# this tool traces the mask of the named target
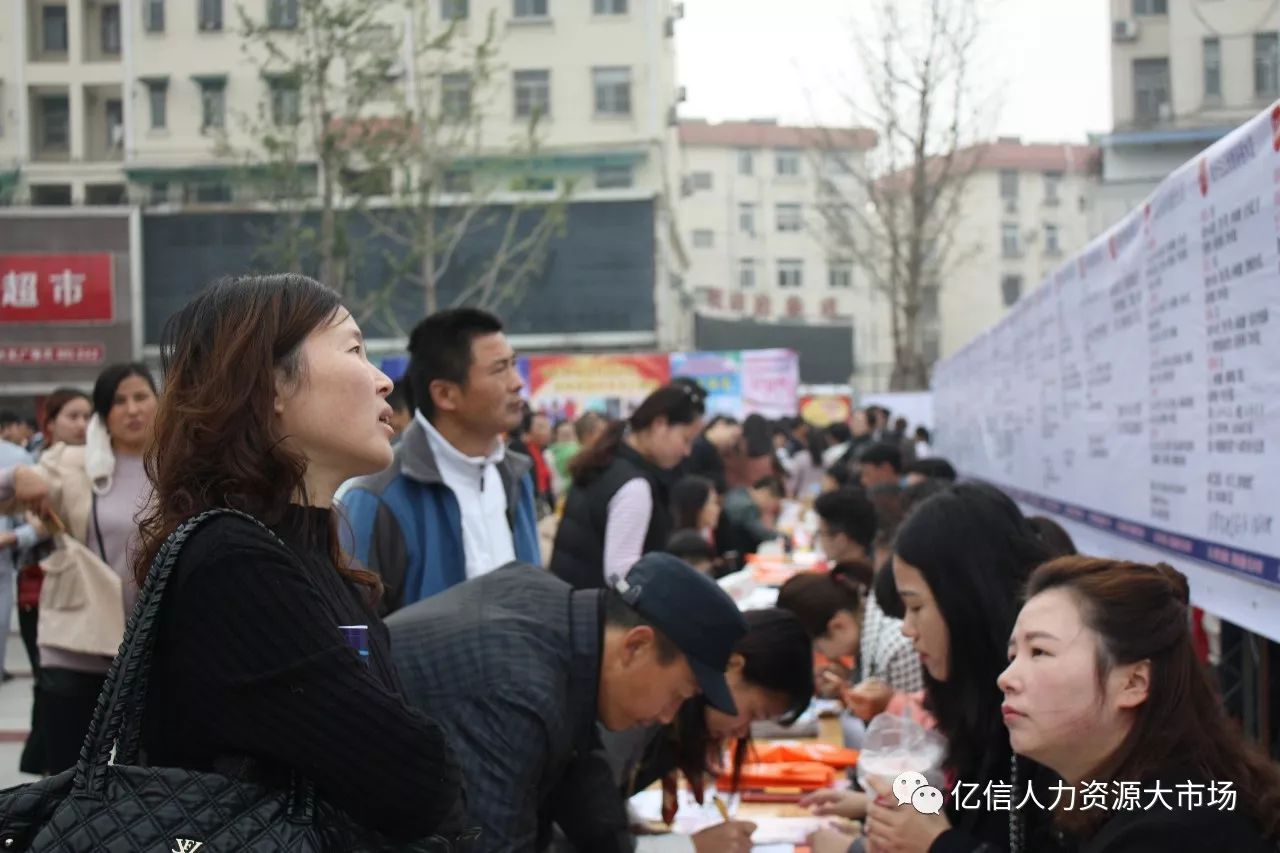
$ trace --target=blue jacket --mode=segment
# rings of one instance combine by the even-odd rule
[[[339,500],[349,523],[341,525],[344,548],[367,569],[381,576],[386,590],[382,606],[388,613],[443,591],[467,579],[460,510],[456,497],[444,483],[423,426],[415,420],[405,431],[390,467],[378,474],[362,477],[352,483]],[[512,529],[516,560],[541,567],[541,560],[531,460],[509,450],[497,467],[507,495],[508,519]]]

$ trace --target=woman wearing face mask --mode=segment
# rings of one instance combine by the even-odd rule
[[[75,765],[109,665],[122,637],[124,622],[136,601],[137,588],[132,579],[131,564],[137,545],[135,516],[146,506],[151,492],[142,457],[151,444],[157,400],[154,382],[144,364],[108,366],[97,378],[92,397],[93,414],[88,423],[83,447],[61,442],[43,452],[37,467],[50,485],[50,507],[74,542],[62,541],[42,563],[46,573],[41,592],[37,631],[44,749],[43,772],[56,773]],[[86,585],[80,578],[85,571],[100,581]],[[76,437],[77,428],[71,423],[62,437]]]
[[[37,774],[44,772],[47,760],[44,730],[43,700],[40,694],[40,662],[38,648],[39,601],[43,582],[43,571],[38,561],[47,554],[47,544],[21,553],[21,569],[17,582],[17,600],[20,631],[32,671],[35,690],[30,731],[20,762],[22,772]],[[57,388],[45,400],[42,413],[45,450],[61,444],[76,446],[85,445],[87,425],[93,411],[91,398],[82,391],[72,388]]]
[[[555,541],[550,571],[579,589],[605,586],[624,576],[643,554],[664,549],[672,531],[668,492],[670,472],[687,457],[700,430],[705,408],[705,393],[694,383],[682,381],[668,385],[650,394],[627,420],[613,423],[571,462],[572,484]]]
[[[985,790],[988,783],[1011,784],[1020,803],[1029,780],[1040,789],[1052,776],[1022,759],[1015,764],[1000,712],[1002,697],[995,680],[1007,664],[1007,641],[1021,604],[1021,592],[1032,570],[1048,557],[1042,542],[1009,497],[985,484],[965,483],[950,487],[917,505],[898,529],[894,547],[892,575],[905,609],[903,632],[912,641],[925,670],[926,708],[932,712],[949,748],[942,764],[951,790],[953,780]],[[897,808],[887,779],[877,782],[878,799],[869,806],[866,832],[874,849],[908,853],[950,853],[954,851],[1041,851],[1055,848],[1046,814],[1035,809],[1013,810],[959,809],[952,800],[939,815],[922,814],[909,807]],[[816,844],[814,853],[825,853],[833,847]]]
[[[1280,770],[1245,740],[1225,715],[1221,700],[1195,655],[1190,629],[1187,579],[1171,567],[1069,556],[1041,566],[1030,578],[1028,599],[1019,616],[1009,643],[1009,666],[998,679],[1005,698],[1003,714],[1014,750],[1055,770],[1074,791],[1062,796],[1054,820],[1089,853],[1153,853],[1174,850],[1274,851],[1280,836]],[[1120,783],[1136,783],[1142,794],[1135,809],[1115,810],[1115,792]],[[1231,811],[1214,804],[1209,789],[1230,782],[1240,802]],[[1107,808],[1082,808],[1091,791],[1102,794]],[[1165,788],[1163,808],[1151,792]],[[1191,786],[1198,786],[1202,799],[1196,803]]]
[[[701,800],[707,775],[720,772],[708,763],[710,755],[718,755],[728,740],[737,740],[733,766],[739,766],[747,759],[751,722],[792,718],[805,710],[812,696],[811,645],[805,630],[793,614],[778,608],[744,612],[749,632],[736,644],[726,675],[739,714],[733,717],[708,707],[699,697],[684,704],[673,724],[630,737],[610,738],[610,755],[618,763],[624,796],[628,797],[661,779],[665,792],[673,796],[681,773]],[[698,853],[745,853],[750,850],[753,825],[732,821],[709,828],[686,839],[678,836],[640,837],[637,853],[691,851]],[[617,754],[629,742],[633,748],[629,755]]]
[[[142,582],[167,536],[186,520],[214,508],[233,508],[258,520],[223,514],[203,523],[183,545],[159,609],[151,673],[141,729],[143,749],[151,765],[230,773],[270,785],[283,784],[295,771],[314,784],[318,794],[366,827],[406,840],[436,833],[458,801],[461,777],[439,727],[402,700],[385,628],[375,615],[378,578],[351,565],[338,546],[338,519],[332,510],[333,495],[345,480],[384,469],[392,460],[391,381],[369,362],[360,329],[333,291],[304,276],[291,274],[223,280],[210,286],[170,320],[161,343],[166,385],[147,466],[157,494],[141,523],[142,544],[133,567]],[[338,626],[367,626],[367,657],[351,647]]]

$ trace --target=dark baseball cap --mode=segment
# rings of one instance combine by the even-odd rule
[[[707,701],[713,708],[729,714],[736,714],[737,710],[724,675],[734,647],[748,630],[747,623],[733,600],[713,580],[673,555],[655,552],[643,556],[626,575],[615,583],[615,589],[631,607],[672,642],[686,658]]]

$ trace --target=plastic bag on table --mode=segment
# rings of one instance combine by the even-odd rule
[[[946,741],[940,734],[926,729],[910,718],[882,713],[873,718],[863,739],[857,770],[857,782],[867,793],[874,793],[868,781],[868,777],[878,777],[889,786],[900,773],[911,771],[923,774],[930,784],[940,788],[946,786],[941,764],[946,752]]]

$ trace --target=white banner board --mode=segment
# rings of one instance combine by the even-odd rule
[[[1154,551],[1175,563],[1210,567],[1250,581],[1226,617],[1250,626],[1236,610],[1264,608],[1272,637],[1280,630],[1280,345],[1280,110],[1280,105],[1248,122],[1170,176],[1141,206],[1071,259],[1014,307],[1005,319],[935,369],[936,446],[966,476],[991,480],[1023,503],[1106,535],[1106,541],[1133,543],[1147,560]]]

